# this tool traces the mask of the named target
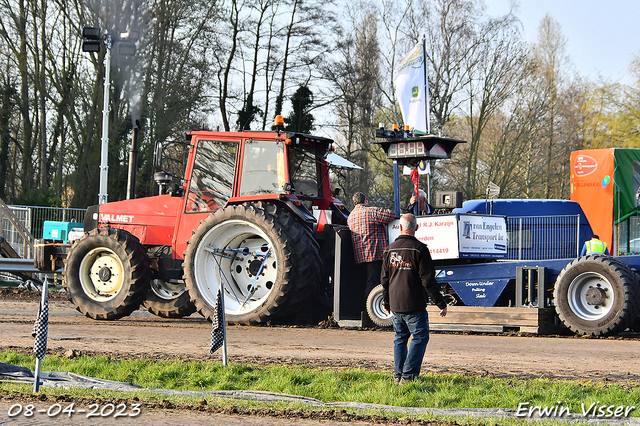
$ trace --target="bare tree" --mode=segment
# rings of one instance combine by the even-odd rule
[[[379,89],[386,103],[390,107],[382,111],[385,123],[398,123],[402,122],[398,109],[397,99],[395,94],[393,76],[398,61],[405,51],[411,48],[406,40],[407,36],[403,30],[407,25],[408,18],[412,10],[413,2],[409,0],[399,6],[398,2],[390,0],[383,0],[379,6],[378,15],[385,17],[380,21],[384,31],[380,43],[384,49],[385,54],[380,55],[381,66],[380,64],[381,79],[379,83]],[[410,40],[409,43],[413,42],[415,40]]]
[[[559,93],[562,89],[563,83],[563,73],[566,69],[568,62],[566,55],[566,38],[562,33],[560,25],[548,14],[541,21],[539,29],[539,38],[537,43],[534,47],[534,53],[541,77],[545,83],[545,89],[548,99],[546,120],[547,124],[545,134],[541,135],[546,141],[546,157],[547,179],[544,197],[549,198],[552,192],[553,178],[553,160],[556,153],[556,127],[558,123]]]
[[[344,33],[355,34],[337,45],[341,60],[325,69],[326,76],[340,96],[336,104],[338,118],[337,129],[339,136],[338,148],[341,155],[363,167],[364,171],[345,170],[339,176],[339,181],[345,192],[345,197],[348,201],[353,193],[359,191],[371,193],[372,174],[368,167],[375,127],[375,117],[380,106],[380,92],[378,88],[380,79],[380,64],[376,22],[377,18],[376,12],[373,8],[365,9],[360,5],[352,10],[350,26]]]
[[[523,76],[525,68],[527,51],[518,32],[512,29],[513,20],[508,17],[498,20],[489,20],[480,31],[482,35],[478,58],[471,60],[473,68],[470,64],[472,78],[467,87],[469,104],[467,120],[470,129],[469,133],[470,137],[465,151],[466,155],[465,163],[466,177],[465,193],[469,197],[483,196],[484,191],[477,187],[482,179],[485,185],[489,182],[480,178],[478,169],[479,163],[479,155],[484,129],[517,90]]]
[[[34,22],[31,10],[31,4],[24,0],[13,1],[9,0],[3,0],[0,4],[4,14],[0,18],[0,35],[3,39],[5,47],[12,53],[11,59],[17,70],[19,79],[18,106],[22,122],[20,142],[16,139],[17,147],[20,153],[20,168],[14,169],[19,178],[23,191],[29,191],[33,186],[33,162],[31,157],[33,153],[34,143],[33,135],[34,131],[33,116],[35,112],[30,108],[34,101],[32,94],[34,85],[31,62],[32,56],[30,55],[32,44],[29,22]]]
[[[256,114],[261,113],[260,109],[255,105],[254,99],[254,95],[256,88],[256,83],[259,73],[259,66],[258,59],[261,48],[261,43],[263,35],[263,27],[268,18],[267,12],[272,8],[272,0],[256,0],[250,4],[250,9],[256,17],[248,21],[247,30],[253,37],[251,65],[252,69],[248,76],[250,81],[248,91],[244,97],[244,104],[238,115],[237,126],[238,130],[249,130],[252,122],[254,121]]]
[[[471,80],[473,71],[480,58],[479,54],[486,39],[478,32],[482,30],[481,19],[483,15],[480,2],[473,0],[436,0],[432,2],[421,1],[411,12],[409,18],[409,38],[414,44],[426,34],[426,56],[428,61],[431,120],[436,122],[430,127],[442,132],[452,115],[467,99],[467,87]]]

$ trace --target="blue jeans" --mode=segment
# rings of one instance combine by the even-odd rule
[[[393,312],[393,325],[395,333],[394,346],[394,378],[402,378],[411,380],[419,375],[422,361],[424,356],[429,339],[429,334],[428,315],[425,309],[420,310],[407,313],[399,313]],[[411,343],[407,349],[408,342],[410,335],[412,338]]]

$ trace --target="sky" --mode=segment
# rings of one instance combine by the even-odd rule
[[[538,27],[543,17],[549,13],[554,20],[560,24],[562,32],[567,40],[566,52],[579,74],[593,81],[603,80],[610,82],[633,83],[627,70],[635,55],[640,53],[640,0],[520,0],[516,15],[523,24],[525,40],[531,43],[537,41]],[[485,0],[488,14],[494,16],[506,13],[512,0]]]

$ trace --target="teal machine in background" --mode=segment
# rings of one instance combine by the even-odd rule
[[[70,233],[73,241],[74,234],[80,236],[83,234],[83,223],[77,222],[45,221],[43,228],[43,237],[44,239],[61,241],[66,244],[70,241]]]

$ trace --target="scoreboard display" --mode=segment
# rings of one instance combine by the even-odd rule
[[[420,141],[415,142],[395,142],[390,144],[387,155],[390,158],[401,158],[420,157],[426,154],[424,143]]]
[[[414,135],[410,133],[397,131],[397,129],[391,130],[385,130],[382,126],[376,130],[376,143],[380,145],[389,159],[398,160],[403,164],[413,163],[418,161],[433,159],[447,159],[451,158],[451,152],[456,145],[466,141],[433,135]]]

